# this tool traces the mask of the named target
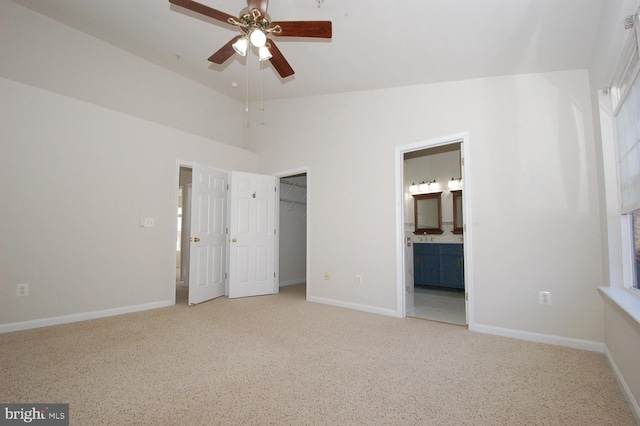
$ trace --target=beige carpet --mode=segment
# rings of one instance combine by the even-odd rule
[[[184,305],[97,320],[0,335],[0,402],[70,402],[71,424],[78,425],[311,425],[634,425],[634,420],[605,358],[602,354],[473,333],[461,327],[410,318],[398,319],[306,302],[302,285],[283,288],[280,295],[230,300],[223,297],[191,308]]]

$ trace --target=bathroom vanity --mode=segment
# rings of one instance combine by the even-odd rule
[[[414,266],[414,285],[425,285],[459,289],[464,289],[464,267],[463,244],[451,243],[446,243],[414,242],[413,246]]]

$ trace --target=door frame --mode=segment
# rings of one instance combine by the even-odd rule
[[[178,224],[178,216],[176,210],[178,205],[180,178],[180,168],[183,167],[193,169],[195,162],[181,160],[177,160],[176,162],[174,178],[174,186],[173,184],[174,193],[172,207],[172,215],[174,219],[174,222],[172,230],[172,252],[171,259],[173,259],[171,271],[172,271],[172,278],[170,281],[170,285],[172,301],[172,305],[176,305],[176,288],[175,290],[176,282],[175,282],[177,271],[177,250],[175,249],[176,239],[176,232]]]
[[[457,143],[461,143],[461,150],[463,161],[461,167],[465,185],[462,192],[463,200],[463,215],[465,231],[463,235],[465,292],[466,296],[466,318],[469,329],[473,331],[475,327],[472,240],[472,195],[470,182],[472,181],[470,151],[469,146],[470,140],[468,131],[396,147],[395,152],[396,174],[396,259],[397,269],[396,273],[397,291],[397,317],[402,318],[406,317],[405,283],[407,260],[405,254],[405,243],[404,239],[405,231],[405,214],[404,199],[405,195],[404,180],[404,154],[419,150]]]
[[[278,185],[278,198],[280,195],[279,191],[280,185],[280,179],[299,174],[306,174],[306,201],[307,205],[306,214],[306,240],[305,291],[305,299],[308,300],[310,272],[310,246],[309,248],[310,222],[309,218],[311,210],[310,175],[310,166],[306,166],[275,173],[274,172]],[[276,218],[278,218],[276,226],[277,232],[277,237],[275,241],[276,282],[276,293],[279,292],[280,283],[279,262],[280,225],[280,203],[279,200],[276,204]]]

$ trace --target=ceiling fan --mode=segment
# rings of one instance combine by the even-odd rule
[[[247,7],[240,12],[240,16],[236,17],[191,0],[169,0],[169,2],[217,20],[237,27],[241,30],[242,34],[235,37],[207,59],[213,63],[222,64],[235,53],[245,56],[250,45],[257,47],[260,61],[269,60],[281,77],[285,78],[293,75],[294,71],[274,42],[267,36],[293,37],[332,38],[332,21],[272,21],[267,12],[268,0],[247,0]]]

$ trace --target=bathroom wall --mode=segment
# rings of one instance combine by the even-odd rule
[[[453,197],[451,191],[448,187],[448,182],[453,178],[461,178],[460,152],[459,143],[445,147],[440,147],[423,150],[418,153],[405,155],[404,164],[404,181],[405,195],[404,199],[405,217],[405,234],[411,237],[413,242],[419,242],[425,240],[439,242],[461,241],[462,237],[453,233]],[[443,235],[413,235],[414,227],[414,200],[412,195],[409,191],[409,186],[413,183],[419,184],[424,181],[433,181],[434,179],[440,184],[442,212],[442,223]]]

